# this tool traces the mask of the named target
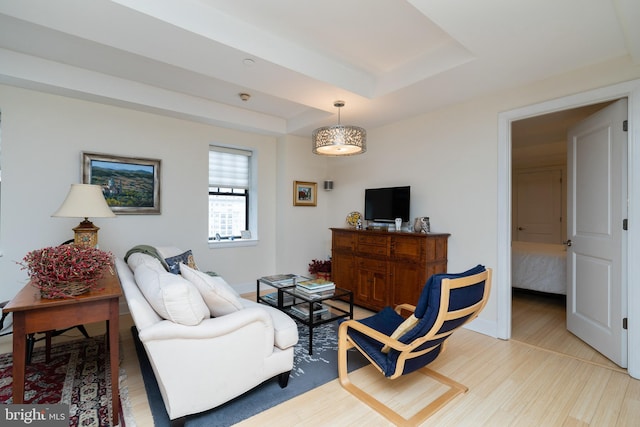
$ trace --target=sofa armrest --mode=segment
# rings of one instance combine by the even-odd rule
[[[249,325],[258,324],[261,328],[261,337],[267,337],[265,344],[265,354],[269,354],[273,351],[274,339],[274,331],[272,319],[266,311],[259,308],[247,308],[224,316],[206,319],[196,326],[188,326],[182,325],[166,320],[157,323],[151,326],[139,331],[139,339],[145,344],[152,341],[183,340],[202,340],[213,339],[231,334]]]
[[[168,413],[171,419],[206,410],[219,405],[280,373],[291,370],[293,365],[293,348],[282,350],[274,346],[274,333],[269,314],[259,308],[249,308],[220,317],[207,319],[195,326],[180,325],[169,321],[162,321],[139,332],[139,337],[149,358]]]
[[[270,316],[273,322],[275,333],[275,345],[282,350],[293,346],[298,342],[298,330],[296,322],[290,317],[279,309],[266,304],[262,304],[243,298],[239,299],[245,308],[245,309],[258,307],[259,308],[266,311]]]

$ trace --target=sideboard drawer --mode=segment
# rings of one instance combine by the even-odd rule
[[[426,262],[426,255],[424,238],[403,236],[399,238],[393,237],[391,239],[391,256],[395,259],[417,262]]]
[[[384,246],[364,245],[358,245],[358,252],[362,254],[378,255],[387,256],[388,256],[388,248]]]
[[[375,232],[370,232],[369,234],[365,233],[357,235],[358,241],[358,245],[373,245],[384,246],[388,245],[389,237],[384,235],[376,235]]]
[[[389,239],[387,236],[373,235],[364,234],[358,235],[357,242],[357,252],[364,254],[378,255],[385,256],[389,256]]]
[[[351,233],[333,233],[332,245],[333,249],[338,250],[345,250],[351,252],[355,250],[355,236]]]
[[[380,260],[358,257],[357,258],[357,267],[361,270],[363,270],[386,273],[388,264],[386,260]]]

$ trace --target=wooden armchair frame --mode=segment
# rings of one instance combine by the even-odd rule
[[[407,344],[401,342],[355,320],[349,320],[342,323],[339,328],[338,339],[338,366],[339,380],[342,387],[376,411],[398,426],[414,426],[421,423],[458,395],[468,392],[467,387],[455,381],[424,366],[417,371],[447,386],[448,390],[443,393],[411,417],[407,419],[350,381],[347,369],[347,350],[355,348],[366,357],[378,371],[383,372],[376,362],[348,335],[349,329],[358,331],[400,352],[396,365],[395,372],[387,379],[394,379],[401,376],[406,361],[434,350],[438,345],[442,346],[440,354],[444,351],[446,341],[431,347],[417,352],[413,351],[429,340],[445,339],[460,327],[476,318],[487,303],[491,285],[492,269],[487,269],[481,273],[470,276],[452,279],[444,277],[441,282],[441,296],[439,309],[435,323],[426,334]],[[478,284],[483,280],[485,284],[482,299],[478,302],[462,309],[453,311],[448,311],[451,290],[458,289]],[[463,318],[469,316],[463,323],[452,329],[444,332],[440,332],[441,327],[447,321]],[[394,310],[399,314],[404,310],[411,312],[415,311],[415,306],[408,304],[400,304]]]

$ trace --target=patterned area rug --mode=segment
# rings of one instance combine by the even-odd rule
[[[88,338],[53,345],[51,349],[51,360],[46,364],[44,347],[36,347],[33,354],[31,364],[27,365],[25,380],[25,403],[35,404],[64,403],[69,405],[70,426],[111,426],[113,417],[111,405],[111,389],[110,370],[108,360],[109,356],[104,336]],[[0,402],[7,404],[12,403],[12,368],[13,358],[11,353],[0,355]],[[121,406],[123,410],[120,415],[125,414],[125,422],[120,422],[121,426],[131,427],[135,425],[130,414],[127,399],[127,388],[122,384],[126,377],[122,369],[120,375]]]
[[[229,402],[211,410],[186,417],[185,427],[223,427],[232,425],[337,378],[337,321],[315,328],[313,332],[313,355],[308,355],[308,327],[298,324],[299,340],[294,352],[294,365],[287,387],[283,389],[279,387],[277,379],[271,379]],[[133,335],[155,427],[167,427],[171,425],[154,375],[144,349],[138,338],[136,328],[132,327]],[[351,371],[364,366],[369,363],[358,351],[348,356],[348,370]]]

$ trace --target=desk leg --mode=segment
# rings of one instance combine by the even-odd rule
[[[111,376],[112,390],[112,405],[113,421],[114,425],[118,425],[120,403],[119,398],[119,386],[118,382],[119,376],[119,314],[118,299],[116,298],[110,302],[110,317],[108,323],[109,349],[110,353]]]
[[[26,365],[26,332],[24,314],[19,312],[14,312],[13,317],[13,376],[12,395],[14,404],[22,404],[24,401],[25,371]]]

